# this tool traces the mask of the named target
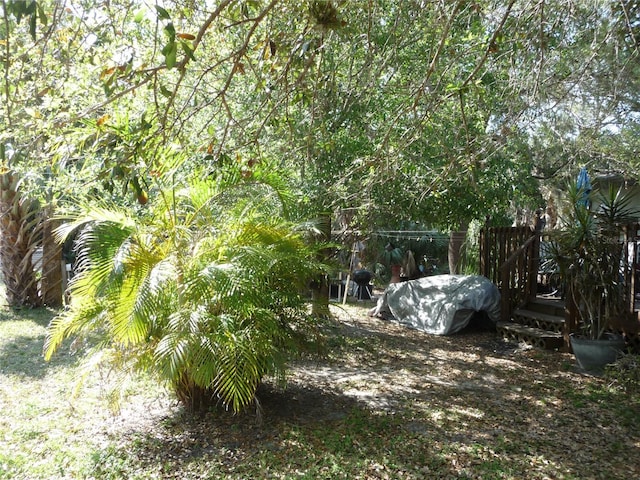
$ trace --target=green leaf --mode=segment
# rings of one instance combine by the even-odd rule
[[[163,85],[160,85],[160,90],[161,94],[167,98],[170,98],[172,94],[172,92],[167,88]]]
[[[36,36],[37,16],[33,13],[30,17],[29,28],[30,34],[33,40],[35,41],[36,40]]]
[[[167,10],[162,7],[155,5],[156,10],[160,19],[169,19],[171,18]]]
[[[180,42],[181,46],[183,50],[190,60],[195,61],[195,57],[193,53],[194,51],[192,47],[186,42]]]
[[[46,27],[48,23],[48,19],[44,10],[44,9],[41,4],[37,4],[38,12],[38,16],[41,24]]]
[[[172,68],[176,65],[177,57],[177,45],[174,41],[174,43],[171,43],[172,47],[167,54],[165,60],[167,68],[171,69]]]
[[[164,30],[168,36],[171,42],[175,41],[176,31],[174,26],[172,22],[169,22],[164,28]]]
[[[136,23],[140,23],[144,20],[145,10],[144,8],[140,8],[136,13],[134,17],[134,20]]]
[[[174,42],[169,42],[162,50],[163,55],[165,55],[165,62],[166,66],[170,69],[174,67],[176,63],[177,57],[177,44]]]

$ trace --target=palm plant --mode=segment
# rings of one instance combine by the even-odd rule
[[[18,173],[4,168],[0,173],[0,254],[3,278],[6,288],[7,301],[9,305],[16,307],[26,306],[35,307],[42,305],[42,299],[38,287],[38,281],[32,260],[34,252],[41,245],[42,227],[39,201],[25,194],[21,187],[22,179]]]
[[[610,326],[612,319],[623,313],[626,299],[626,288],[624,283],[626,258],[621,237],[623,226],[636,220],[637,212],[632,206],[630,196],[624,194],[622,190],[611,187],[606,192],[592,192],[588,194],[575,186],[568,188],[568,207],[562,219],[563,226],[552,236],[551,255],[557,265],[561,276],[566,282],[571,299],[578,310],[583,333],[590,339],[600,339]]]
[[[305,301],[300,294],[306,281],[323,269],[314,252],[290,223],[282,217],[281,203],[272,198],[282,198],[282,190],[267,189],[256,171],[250,183],[238,175],[197,180],[182,188],[169,188],[148,204],[149,213],[141,217],[114,206],[89,206],[57,230],[61,238],[77,230],[79,269],[70,286],[71,305],[51,322],[45,347],[46,358],[50,358],[66,337],[79,334],[99,334],[101,355],[107,350],[119,365],[152,372],[172,387],[180,401],[191,410],[199,410],[219,402],[237,412],[254,401],[258,384],[266,375],[283,379],[288,357],[320,339],[315,321],[308,315]]]

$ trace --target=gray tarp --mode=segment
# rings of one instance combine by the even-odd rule
[[[484,276],[451,275],[437,275],[389,285],[370,314],[389,318],[389,313],[400,323],[432,334],[447,335],[458,332],[466,326],[475,312],[486,312],[488,319],[494,324],[498,322],[500,317],[500,295],[496,286]]]

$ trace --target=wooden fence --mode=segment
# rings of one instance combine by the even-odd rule
[[[526,226],[516,227],[491,227],[487,224],[480,232],[480,272],[499,287],[501,294],[502,309],[501,313],[503,321],[509,321],[514,309],[524,306],[528,301],[537,296],[539,283],[546,273],[540,270],[540,257],[541,247],[546,240],[541,229],[542,224],[538,218],[533,227]],[[621,268],[621,277],[626,288],[625,302],[627,314],[616,323],[613,328],[633,336],[638,340],[640,328],[640,223],[633,223],[624,227],[621,232],[621,246],[627,254]],[[577,312],[575,306],[568,303],[565,330],[572,333],[577,327]]]
[[[501,318],[507,322],[511,317],[513,310],[523,305],[537,294],[537,288],[539,265],[540,240],[541,234],[540,229],[542,225],[538,217],[534,227],[525,226],[515,227],[491,227],[487,225],[481,230],[479,243],[480,247],[480,273],[488,278],[497,285],[501,293]]]

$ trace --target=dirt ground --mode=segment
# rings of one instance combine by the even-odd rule
[[[285,462],[288,449],[292,448],[291,432],[300,431],[322,443],[327,433],[336,430],[349,437],[349,429],[356,428],[350,448],[360,448],[357,436],[369,436],[367,421],[382,443],[392,446],[397,440],[412,442],[424,451],[424,458],[438,457],[448,472],[445,478],[521,478],[524,471],[528,478],[636,478],[640,468],[639,402],[629,400],[629,404],[611,408],[605,403],[612,398],[600,393],[608,387],[605,379],[579,373],[571,354],[541,350],[503,340],[494,332],[472,325],[452,336],[434,336],[368,315],[372,301],[344,306],[331,305],[335,320],[328,331],[329,354],[322,358],[302,358],[292,363],[285,390],[269,382],[259,388],[260,422],[254,410],[239,416],[216,416],[214,431],[209,421],[186,419],[175,406],[145,404],[144,411],[124,412],[111,423],[111,435],[126,441],[142,431],[152,432],[144,440],[144,454],[149,460],[166,457],[180,459],[228,452],[228,472],[235,471],[239,463],[270,452]],[[511,476],[473,476],[479,458],[486,465],[512,469]],[[388,432],[372,426],[383,418],[394,419]],[[354,425],[354,411],[360,412],[364,425]],[[406,478],[430,478],[428,471],[423,477],[415,475]],[[325,429],[318,437],[309,432]],[[390,451],[404,451],[396,445]],[[618,461],[622,452],[626,461]]]
[[[527,345],[513,343],[502,339],[494,332],[472,323],[462,331],[450,336],[435,336],[389,321],[367,315],[371,301],[343,307],[336,305],[331,308],[337,321],[333,336],[332,351],[328,360],[299,361],[294,364],[289,381],[289,390],[310,388],[364,404],[374,409],[389,411],[400,408],[408,401],[426,400],[433,396],[435,392],[445,390],[452,394],[471,395],[475,397],[492,396],[510,396],[521,389],[513,375],[524,363],[529,373],[563,378],[576,375],[572,355],[533,349]],[[300,405],[300,411],[314,411],[314,394],[310,391],[305,395],[295,395],[293,400],[304,401],[308,405]],[[533,379],[519,377],[521,381],[537,381]]]

